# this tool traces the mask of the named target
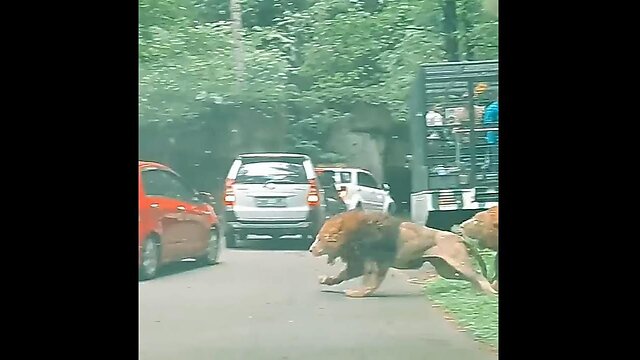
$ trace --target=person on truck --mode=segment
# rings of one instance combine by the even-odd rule
[[[442,129],[438,128],[434,129],[433,127],[439,127],[444,125],[444,119],[442,115],[442,108],[439,104],[435,104],[431,109],[425,116],[426,125],[428,129],[427,143],[432,145],[442,139]],[[438,151],[431,148],[427,151]]]
[[[498,131],[494,130],[489,130],[486,134],[486,140],[488,147],[486,155],[484,168],[488,170],[489,168],[497,172],[497,169],[494,169],[495,161],[491,161],[497,158],[498,154],[497,146],[498,144]],[[489,103],[485,109],[483,117],[483,125],[486,127],[494,127],[498,126],[498,97],[496,96],[495,100]]]
[[[444,124],[441,106],[439,105],[434,105],[430,111],[426,114],[425,118],[427,127],[436,126],[440,126]]]

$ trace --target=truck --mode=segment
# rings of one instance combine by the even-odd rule
[[[424,64],[420,67],[411,86],[408,102],[408,123],[411,154],[408,155],[411,178],[410,214],[412,222],[444,230],[498,203],[499,190],[498,183],[498,125],[497,120],[498,60]],[[487,124],[483,120],[485,110],[491,103],[496,112],[495,122]],[[491,141],[486,140],[489,133],[493,136]]]

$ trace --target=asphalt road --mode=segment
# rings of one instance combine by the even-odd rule
[[[496,359],[496,355],[483,349],[466,335],[455,330],[425,299],[419,286],[408,284],[407,274],[392,269],[375,297],[360,299],[348,299],[339,291],[359,284],[360,278],[332,287],[318,285],[318,275],[338,273],[341,263],[330,268],[324,258],[313,258],[304,248],[295,252],[263,247],[257,250],[223,250],[220,264],[210,267],[199,267],[189,262],[169,267],[156,279],[139,283],[139,359],[144,360],[259,360],[268,359],[395,360],[477,360]]]

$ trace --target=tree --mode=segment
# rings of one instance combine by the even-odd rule
[[[459,44],[457,36],[458,21],[457,8],[457,4],[456,0],[443,0],[442,6],[443,18],[442,17],[443,37],[444,47],[447,61],[454,62],[460,60],[459,51]]]
[[[245,69],[244,60],[245,56],[242,35],[242,9],[240,0],[229,0],[229,5],[231,17],[232,31],[234,42],[234,57],[236,68],[236,80],[240,89],[244,81],[244,75]]]
[[[254,109],[285,118],[289,125],[288,144],[294,149],[320,155],[327,153],[324,143],[330,127],[349,121],[353,105],[363,103],[375,105],[390,110],[393,119],[402,121],[405,117],[407,91],[419,65],[428,62],[465,59],[492,59],[497,57],[497,18],[483,10],[479,0],[162,0],[140,0],[139,48],[140,81],[139,124],[185,121],[216,121],[213,109],[241,107]]]

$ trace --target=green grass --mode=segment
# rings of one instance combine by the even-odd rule
[[[498,297],[481,293],[474,290],[468,282],[464,281],[447,280],[439,277],[425,286],[426,294],[427,298],[434,303],[439,305],[451,315],[459,325],[467,330],[477,341],[492,345],[497,347],[498,339]],[[481,251],[483,258],[487,264],[490,279],[494,272],[493,265],[495,254],[490,252]]]

